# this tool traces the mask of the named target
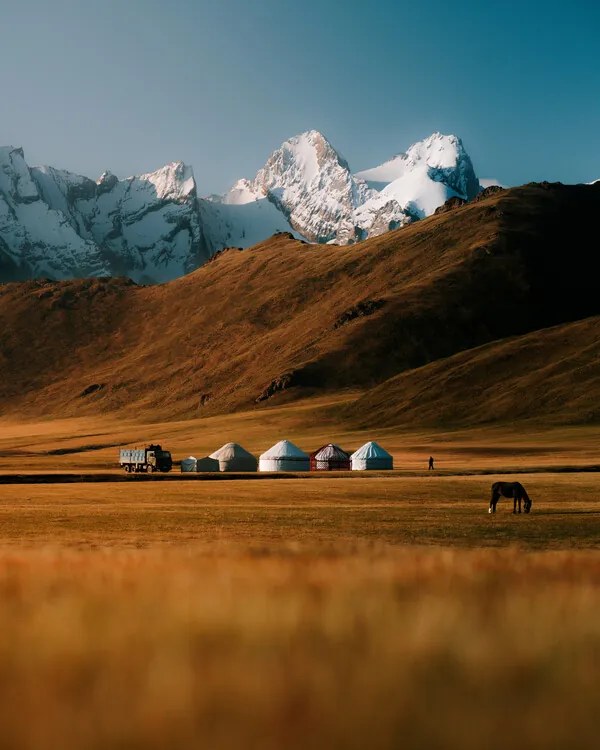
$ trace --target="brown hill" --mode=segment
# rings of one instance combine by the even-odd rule
[[[346,410],[346,415],[359,426],[374,424],[382,426],[416,425],[425,426],[470,426],[476,424],[530,420],[568,424],[600,422],[600,316],[594,316],[583,320],[484,345],[398,375],[366,393]]]
[[[310,246],[280,234],[248,251],[229,250],[194,273],[165,285],[142,288],[124,280],[85,280],[57,283],[43,281],[0,285],[0,400],[2,411],[36,415],[98,413],[121,410],[130,415],[171,418],[219,412],[340,387],[370,388],[397,374],[487,342],[600,313],[596,281],[589,270],[593,251],[586,237],[593,236],[600,199],[600,186],[533,185],[504,192],[351,247]]]

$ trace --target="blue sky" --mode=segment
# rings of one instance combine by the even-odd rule
[[[502,2],[430,0],[426,2],[333,0],[170,0],[0,0],[0,144],[23,145],[29,164],[47,163],[94,177],[107,168],[122,176],[151,170],[177,158],[193,165],[201,193],[224,191],[237,177],[252,176],[273,149],[288,137],[312,127],[322,131],[357,171],[375,165],[436,130],[460,134],[479,174],[513,184],[544,179],[577,182],[600,178],[600,2],[596,0]]]

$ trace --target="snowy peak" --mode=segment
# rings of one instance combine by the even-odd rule
[[[423,179],[428,178],[432,181],[443,183],[455,193],[466,199],[471,199],[479,192],[480,188],[471,160],[466,151],[460,138],[455,135],[446,135],[436,132],[427,138],[414,144],[404,153],[398,154],[388,161],[376,167],[359,172],[356,176],[366,181],[371,187],[381,190],[386,186],[413,173],[421,174]]]
[[[283,143],[270,157],[263,168],[257,175],[255,182],[261,183],[266,190],[276,187],[284,176],[291,175],[306,187],[317,187],[333,172],[345,176],[351,174],[347,163],[320,132],[311,130],[291,138]]]
[[[22,149],[0,148],[0,280],[46,276],[57,279],[85,276],[127,275],[139,282],[165,281],[189,272],[203,263],[210,255],[200,224],[199,208],[193,169],[182,162],[173,162],[153,172],[121,180],[107,171],[97,181],[52,167],[27,167]]]
[[[450,197],[472,198],[479,192],[480,187],[470,159],[458,136],[435,133],[379,166],[353,175],[346,160],[339,154],[323,134],[314,129],[288,139],[273,152],[253,180],[240,179],[221,200],[220,204],[241,206],[266,200],[279,210],[292,229],[310,241],[345,244],[376,235],[430,215]],[[244,246],[244,233],[235,224],[235,212],[229,212],[227,239],[239,238]],[[271,210],[262,213],[270,218],[269,228],[280,227]],[[211,244],[219,244],[218,236],[214,236]]]
[[[353,175],[347,162],[321,132],[312,129],[285,140],[269,157],[253,178],[240,180],[223,196],[200,197],[192,168],[178,160],[151,172],[122,179],[107,170],[96,180],[52,167],[28,167],[22,148],[0,147],[0,280],[46,276],[57,279],[88,275],[126,275],[141,283],[166,281],[195,269],[217,251],[227,246],[249,247],[277,232],[290,231],[298,238],[318,243],[349,244],[429,216],[450,197],[472,198],[482,189],[460,138],[436,132],[380,165]]]
[[[467,200],[473,198],[481,189],[470,159],[459,137],[436,132],[427,138],[414,144],[404,153],[399,154],[379,166],[359,172],[356,177],[365,181],[370,188],[376,193],[362,213],[368,213],[375,206],[393,201],[405,212],[416,219],[424,218],[430,215],[449,198],[457,196]]]
[[[404,157],[408,163],[417,164],[415,163],[424,162],[429,166],[435,168],[447,168],[454,167],[459,160],[465,156],[464,148],[460,139],[454,135],[443,135],[437,131],[427,138],[412,145],[407,151]]]
[[[311,241],[320,242],[347,242],[353,238],[355,232],[354,211],[366,199],[368,191],[364,185],[354,179],[346,161],[320,132],[312,130],[290,138],[274,151],[252,181],[239,181],[224,199],[224,203],[245,202],[253,196],[255,200],[265,197],[282,212],[292,228]]]
[[[35,170],[28,168],[22,148],[5,147],[0,149],[0,280],[14,280],[44,276],[55,278],[108,274],[108,269],[96,247],[77,232],[64,212],[56,209],[45,201],[41,186],[35,180]],[[56,189],[57,199],[63,195]]]
[[[376,167],[358,172],[357,176],[370,182],[387,183],[391,182],[417,166],[422,165],[436,169],[441,168],[445,169],[455,167],[457,163],[466,153],[460,139],[454,135],[446,135],[436,132],[427,138],[411,145],[406,152],[397,154],[391,159]]]
[[[36,186],[31,177],[29,169],[25,161],[23,149],[10,146],[0,148],[0,191],[10,200],[15,203],[29,203],[39,199],[39,194]]]
[[[117,184],[119,182],[118,177],[109,171],[104,171],[100,176],[96,182],[98,189],[99,194],[112,190]]]
[[[132,183],[136,182],[140,185],[153,186],[157,200],[164,200],[181,201],[196,196],[196,185],[192,167],[179,161],[168,164],[153,172],[141,175],[137,177],[128,178]]]
[[[267,196],[261,189],[256,187],[252,182],[244,178],[236,182],[229,192],[222,197],[221,202],[231,205],[244,205],[259,200],[263,199]]]

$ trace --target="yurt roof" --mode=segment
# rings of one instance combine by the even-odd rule
[[[383,458],[391,458],[391,455],[377,443],[373,441],[369,441],[352,454],[351,458],[354,459]]]
[[[308,459],[308,455],[289,440],[284,439],[278,442],[259,457],[262,459],[294,458]]]
[[[183,461],[195,461],[198,459],[194,456],[189,456],[183,459],[181,460]]]
[[[346,460],[349,458],[349,454],[347,453],[337,445],[330,443],[317,450],[313,455],[314,459],[323,461],[326,460]]]
[[[234,458],[255,458],[240,445],[236,443],[230,442],[224,445],[216,451],[210,454],[210,458],[223,461],[230,460]]]

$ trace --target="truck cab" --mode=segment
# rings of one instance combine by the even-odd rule
[[[162,449],[160,445],[150,445],[146,450],[146,460],[148,467],[147,471],[156,471],[167,472],[172,469],[172,460],[171,453]]]

